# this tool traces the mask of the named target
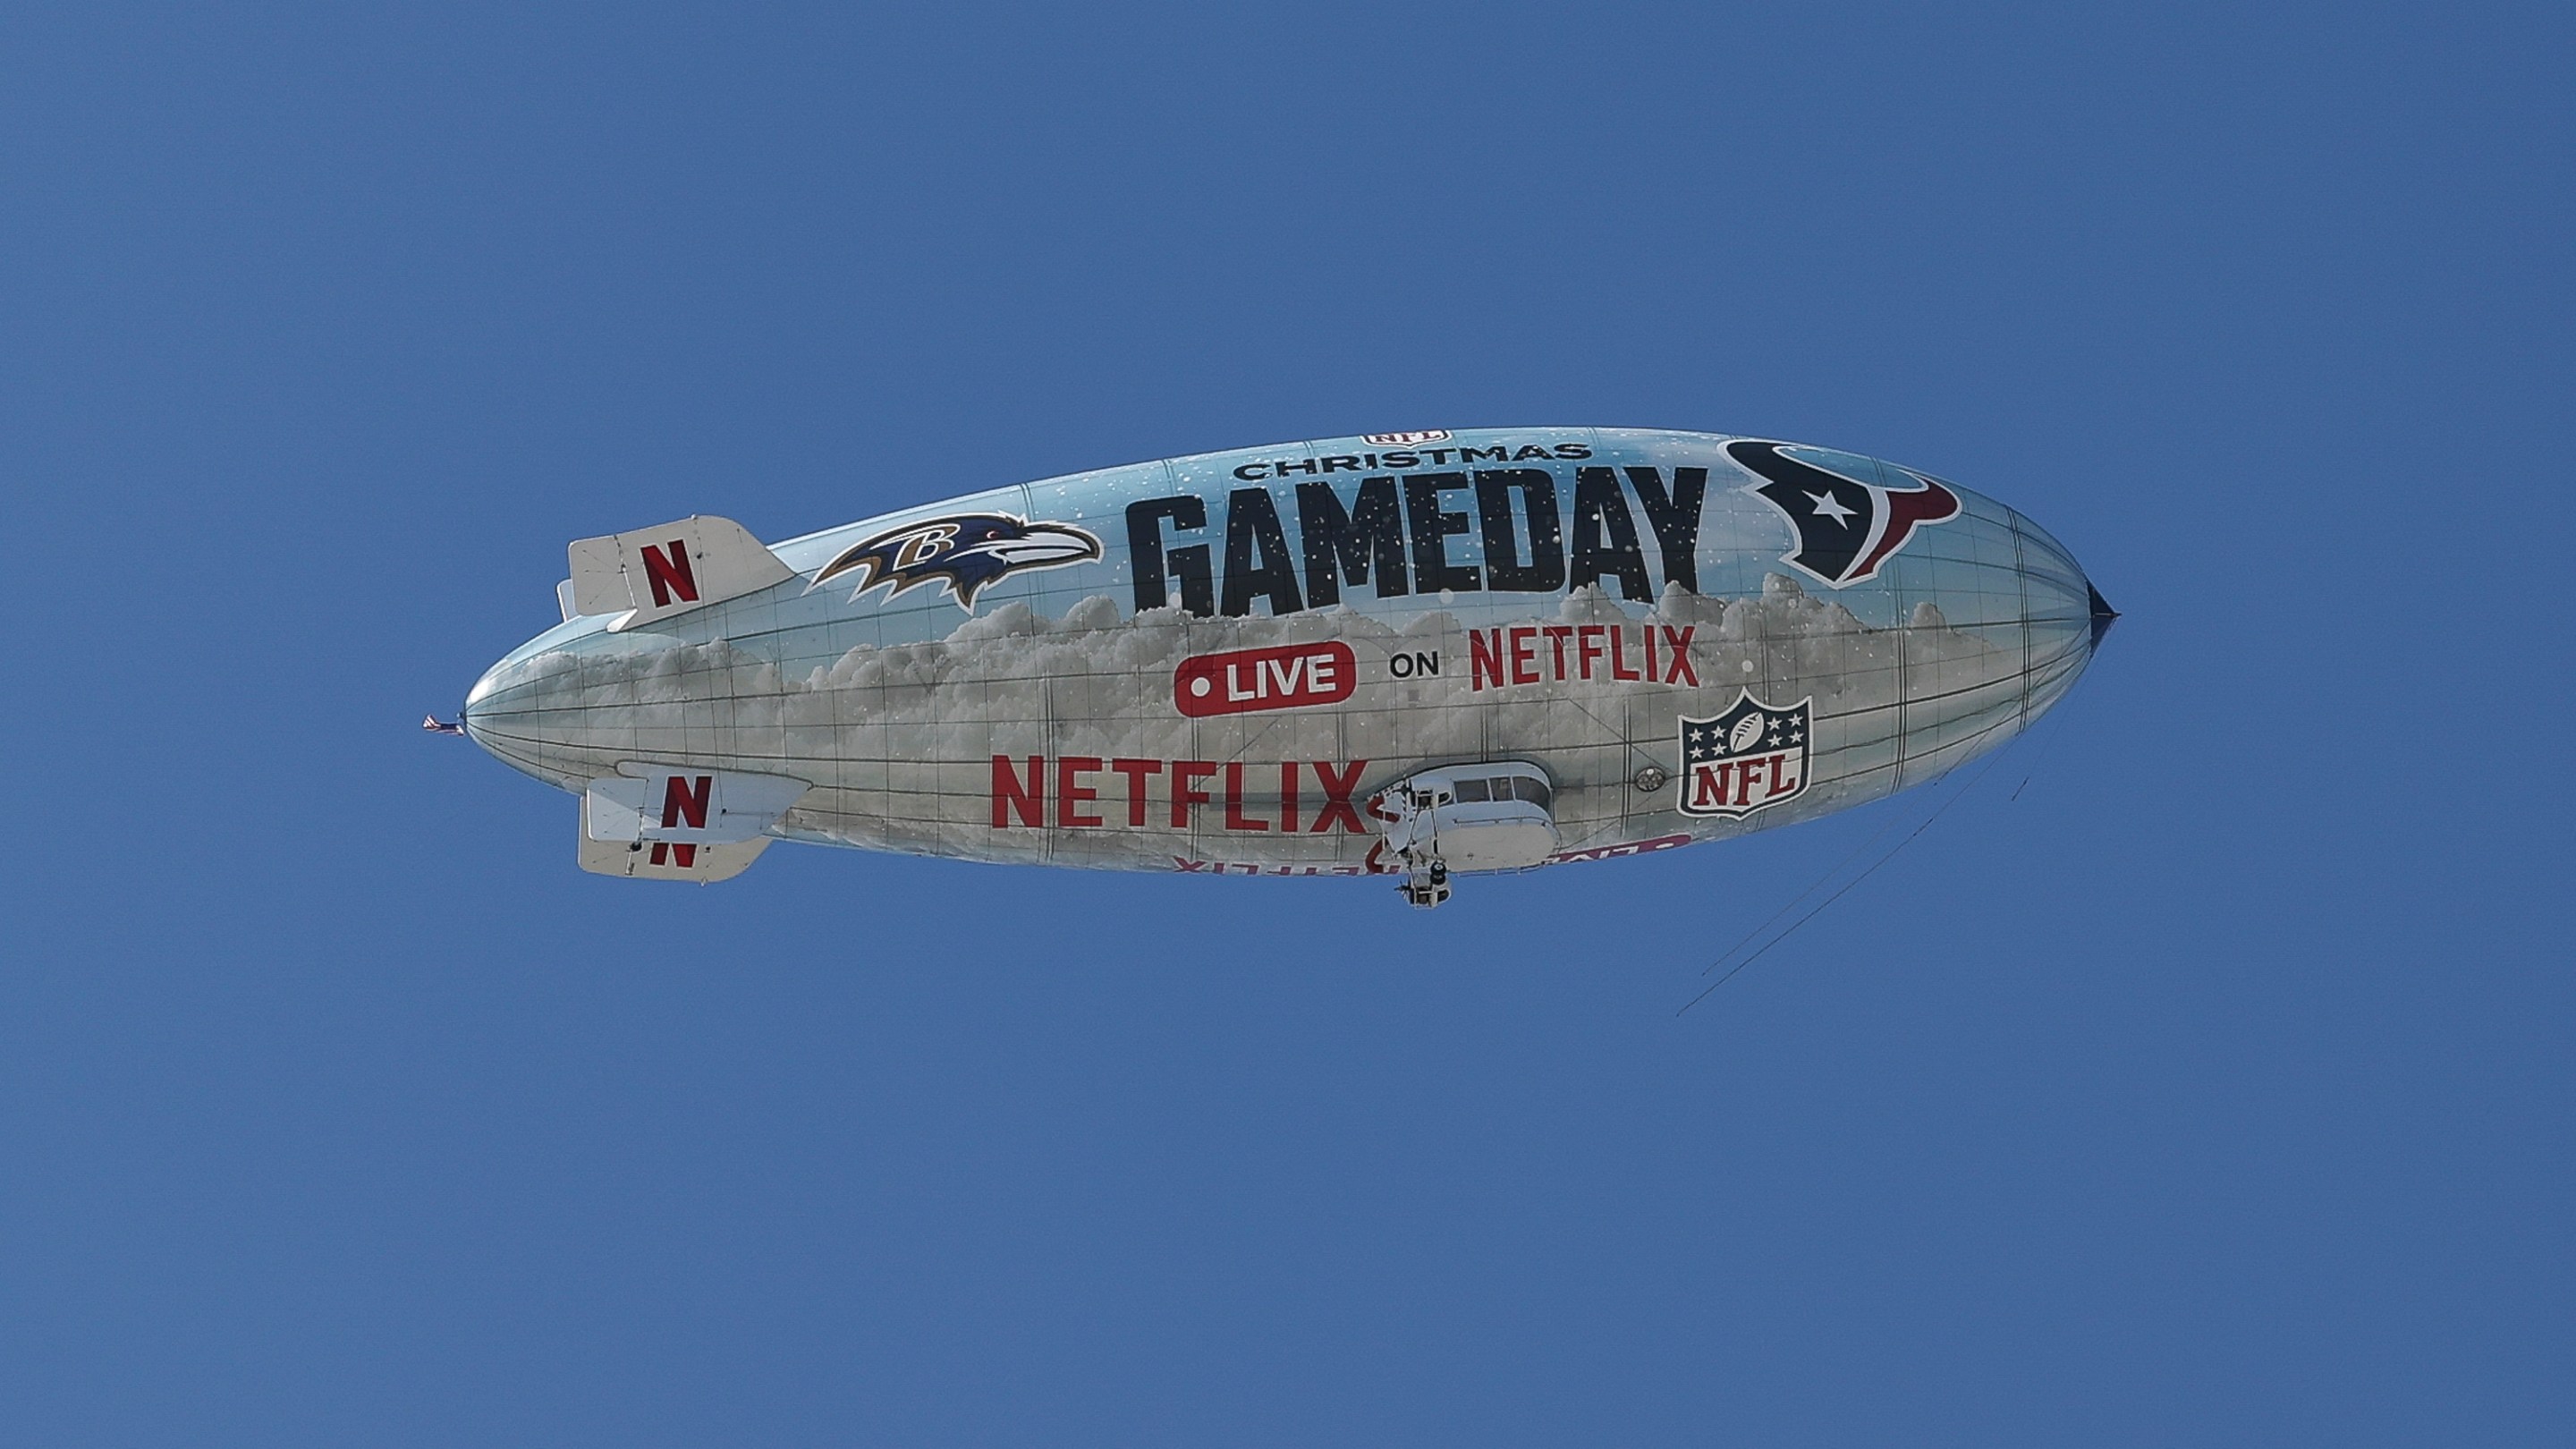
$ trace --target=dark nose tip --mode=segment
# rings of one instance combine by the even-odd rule
[[[2099,644],[2119,614],[2088,581],[2087,587],[2091,625],[2091,647],[2098,649]]]

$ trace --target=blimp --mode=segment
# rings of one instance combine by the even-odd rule
[[[1382,877],[1416,907],[1445,903],[1459,879],[1658,852],[1809,820],[1930,781],[2005,744],[2067,695],[2116,616],[2066,548],[2023,514],[1934,474],[1823,446],[1698,432],[1562,427],[1379,433],[1176,458],[1003,486],[766,545],[730,518],[702,515],[571,542],[556,624],[503,657],[472,686],[456,721],[426,721],[577,797],[579,867],[631,879],[712,882],[739,875],[778,841],[1010,863],[1250,877]]]

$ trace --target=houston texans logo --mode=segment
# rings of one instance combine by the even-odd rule
[[[1725,453],[1764,481],[1747,488],[1773,505],[1796,530],[1798,546],[1782,559],[1831,587],[1839,589],[1874,577],[1881,565],[1907,543],[1918,527],[1944,522],[1959,515],[1961,506],[1956,494],[1936,480],[1905,472],[1920,487],[1897,490],[1868,483],[1789,457],[1779,442],[1745,440],[1725,444]]]
[[[855,570],[861,576],[853,597],[891,581],[889,599],[931,581],[944,582],[956,603],[970,609],[977,592],[1013,572],[1064,566],[1102,557],[1100,540],[1085,530],[1057,523],[1036,523],[1003,514],[964,514],[918,522],[871,537],[841,552],[814,578],[816,587]]]

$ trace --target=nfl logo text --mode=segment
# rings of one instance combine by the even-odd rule
[[[1766,706],[1746,690],[1731,709],[1714,718],[1680,720],[1681,771],[1679,809],[1688,816],[1741,818],[1799,795],[1807,787],[1812,696],[1787,707]]]

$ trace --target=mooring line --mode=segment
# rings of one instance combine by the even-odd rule
[[[1794,934],[1802,927],[1895,858],[1903,849],[1927,830],[1991,771],[2003,756],[2000,751],[1988,760],[1924,820],[1861,873],[1831,894],[1676,1010],[1675,1017],[1683,1014]]]

